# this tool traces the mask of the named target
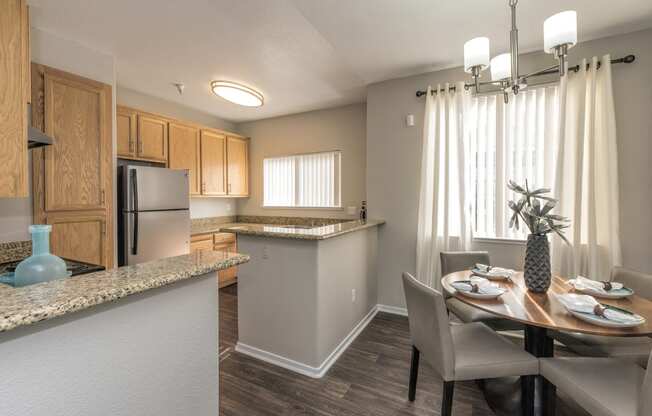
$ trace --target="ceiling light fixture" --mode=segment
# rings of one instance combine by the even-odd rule
[[[253,107],[261,107],[264,103],[264,98],[261,93],[249,87],[230,81],[211,81],[211,88],[213,93],[228,101],[242,106]]]
[[[511,12],[510,53],[498,55],[489,61],[489,39],[484,37],[473,39],[464,44],[465,71],[472,74],[474,82],[471,86],[475,88],[476,93],[480,92],[481,85],[489,84],[500,87],[503,91],[506,103],[508,99],[509,90],[518,95],[519,89],[527,85],[527,79],[557,70],[560,77],[564,77],[566,73],[566,59],[568,52],[577,42],[577,15],[575,11],[566,11],[553,15],[544,21],[544,52],[553,54],[558,61],[557,65],[525,75],[519,75],[518,36],[518,30],[516,24],[516,7],[519,0],[509,0],[509,5]],[[489,67],[491,67],[492,81],[480,83],[481,72]]]

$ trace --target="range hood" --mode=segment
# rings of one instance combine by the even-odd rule
[[[54,143],[53,139],[45,134],[37,128],[31,126],[32,116],[32,112],[31,105],[27,106],[28,115],[28,119],[30,124],[28,128],[28,148],[30,149],[50,145]]]

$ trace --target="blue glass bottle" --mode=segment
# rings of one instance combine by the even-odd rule
[[[67,271],[65,262],[61,258],[51,254],[49,248],[49,238],[52,227],[51,225],[32,225],[28,228],[32,236],[32,255],[19,263],[15,270],[14,285],[18,287],[67,277],[70,275]]]

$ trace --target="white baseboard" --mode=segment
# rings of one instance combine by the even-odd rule
[[[250,356],[280,367],[314,378],[322,378],[325,374],[341,355],[374,318],[378,311],[378,307],[374,306],[329,355],[322,363],[319,367],[313,367],[291,359],[238,342],[235,348],[237,352]]]
[[[405,308],[393,306],[378,304],[376,309],[380,312],[383,312],[398,315],[405,316],[409,315],[407,313],[407,309]]]

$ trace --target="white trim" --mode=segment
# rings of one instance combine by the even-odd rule
[[[379,305],[375,305],[362,319],[318,367],[313,367],[297,361],[238,342],[235,348],[237,352],[253,357],[269,363],[307,376],[313,378],[322,378],[340,356],[366,327],[379,311]]]
[[[342,211],[344,208],[341,206],[326,207],[296,206],[268,206],[262,205],[261,207],[262,209],[285,210],[331,210]]]
[[[406,308],[387,305],[378,304],[377,307],[378,312],[383,312],[393,314],[395,315],[406,316],[408,315],[407,310]]]

